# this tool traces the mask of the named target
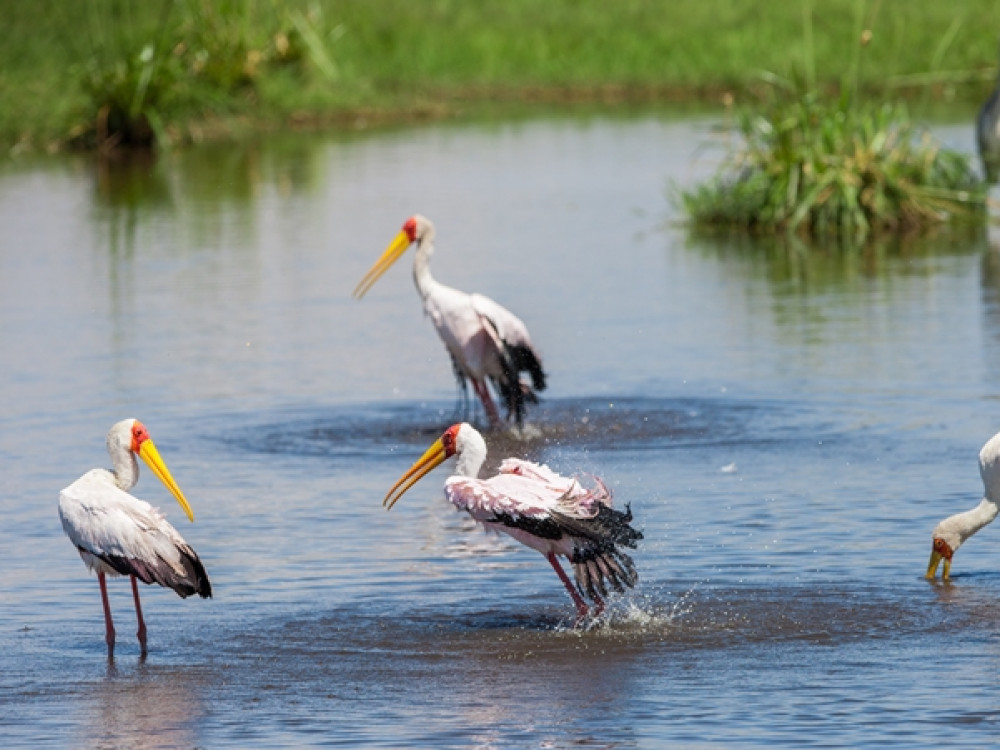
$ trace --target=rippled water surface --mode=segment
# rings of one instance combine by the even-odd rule
[[[0,175],[0,556],[0,730],[4,747],[213,748],[346,746],[395,748],[660,747],[984,747],[1000,730],[1000,559],[989,527],[958,552],[950,585],[923,580],[934,523],[980,499],[977,450],[1000,426],[1000,262],[987,237],[939,240],[858,254],[694,238],[681,226],[668,192],[707,176],[715,162],[710,123],[648,117],[432,127],[343,138],[277,138],[249,149],[198,147],[145,164],[101,166],[75,158],[8,167]],[[439,232],[433,271],[442,282],[493,296],[525,319],[545,358],[551,384],[524,437],[490,434],[491,459],[522,455],[564,472],[600,475],[634,514],[646,537],[635,555],[641,584],[613,601],[605,617],[574,630],[572,603],[540,555],[477,529],[441,496],[442,467],[386,514],[379,502],[390,485],[454,417],[457,396],[448,361],[414,294],[407,256],[359,303],[350,292],[406,218],[417,211],[435,220]],[[197,514],[193,526],[148,471],[134,492],[162,507],[206,562],[216,594],[212,600],[182,600],[163,588],[142,588],[151,654],[140,661],[128,584],[109,585],[119,633],[116,659],[107,662],[98,587],[63,534],[55,511],[58,491],[92,466],[107,465],[103,435],[126,415],[143,419]],[[962,126],[939,131],[952,144],[971,151],[971,132]]]

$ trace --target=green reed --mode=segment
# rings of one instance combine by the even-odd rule
[[[964,155],[942,147],[926,129],[915,124],[904,103],[864,100],[861,86],[866,54],[874,35],[868,25],[874,15],[865,0],[855,1],[853,43],[848,48],[847,62],[836,93],[821,94],[817,84],[812,9],[803,4],[802,72],[797,83],[772,74],[762,76],[765,85],[755,106],[740,107],[732,118],[738,144],[714,179],[680,195],[695,225],[736,227],[755,232],[791,232],[823,239],[836,238],[853,243],[884,232],[910,233],[941,224],[985,221],[987,190]],[[931,68],[936,71],[962,25],[958,18],[949,25],[935,47]]]
[[[906,232],[955,221],[983,221],[986,190],[964,155],[942,147],[926,130],[913,123],[902,104],[879,103],[857,104],[845,97],[829,101],[814,93],[797,93],[780,88],[762,106],[740,110],[734,117],[740,145],[730,156],[717,177],[682,194],[683,203],[695,224],[738,227],[757,232],[790,231],[821,237],[834,235],[861,238],[873,232]]]

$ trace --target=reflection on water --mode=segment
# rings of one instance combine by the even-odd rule
[[[133,667],[108,666],[106,677],[91,684],[86,698],[80,707],[82,714],[79,742],[87,747],[126,747],[141,750],[170,747],[194,747],[199,745],[197,727],[204,715],[201,694],[207,676],[200,669],[180,668],[165,668],[141,663]]]
[[[0,347],[4,353],[0,552],[7,566],[0,610],[0,694],[5,747],[222,747],[348,745],[370,747],[938,746],[981,747],[994,741],[1000,578],[988,528],[962,546],[950,585],[924,581],[930,531],[940,518],[973,505],[981,492],[975,454],[998,426],[1000,314],[997,256],[982,237],[945,237],[854,252],[782,243],[688,236],[663,194],[668,179],[691,182],[712,169],[701,150],[707,124],[647,117],[628,120],[590,118],[429,128],[346,138],[274,138],[243,148],[199,147],[146,161],[100,164],[76,158],[10,169],[0,177]],[[551,385],[525,434],[488,433],[492,463],[509,454],[543,461],[562,473],[598,474],[632,510],[646,537],[635,553],[639,588],[612,600],[607,616],[577,631],[572,604],[542,557],[501,537],[486,535],[442,498],[443,467],[388,514],[380,505],[386,489],[456,416],[452,369],[402,267],[360,304],[350,292],[390,233],[415,211],[434,217],[440,233],[434,274],[458,288],[489,294],[524,317],[542,351]],[[106,425],[127,415],[147,422],[200,515],[184,531],[212,574],[216,598],[182,606],[171,592],[151,588],[143,604],[154,629],[146,662],[120,657],[108,672],[96,587],[58,526],[57,489],[105,459]],[[145,475],[136,491],[174,516],[169,496]],[[114,611],[129,612],[128,588],[111,591]],[[957,127],[950,138],[971,148],[971,135]]]
[[[552,453],[566,450],[609,449],[633,450],[757,444],[762,441],[768,445],[801,440],[803,428],[815,439],[834,440],[840,428],[829,415],[819,415],[801,407],[787,409],[786,405],[747,400],[661,399],[628,397],[607,399],[572,399],[544,400],[522,432],[507,427],[483,430],[489,452],[488,474],[507,455],[539,460]],[[372,405],[355,409],[338,409],[328,413],[284,411],[266,423],[251,423],[237,430],[226,424],[218,438],[236,450],[262,454],[349,460],[382,458],[398,461],[392,454],[417,455],[452,422],[455,413],[445,404],[426,403],[419,407]]]
[[[979,256],[988,249],[986,229],[981,226],[966,227],[942,227],[925,234],[901,236],[896,235],[877,237],[862,245],[813,242],[796,235],[766,236],[692,234],[685,244],[693,251],[739,263],[753,273],[767,279],[776,296],[813,294],[827,290],[850,288],[862,280],[914,274],[929,275],[938,270],[941,261],[951,256],[960,257]]]

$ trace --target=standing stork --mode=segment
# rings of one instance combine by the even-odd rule
[[[454,474],[445,481],[444,492],[449,501],[487,529],[504,533],[544,555],[561,580],[576,606],[578,625],[589,612],[584,597],[594,601],[597,616],[603,611],[609,586],[619,592],[636,584],[637,575],[632,559],[620,547],[634,548],[643,534],[631,526],[632,514],[627,505],[624,512],[611,508],[611,493],[597,477],[593,488],[584,488],[577,479],[560,476],[546,466],[515,458],[507,458],[500,464],[498,475],[485,479],[477,478],[488,451],[482,435],[466,422],[450,426],[392,487],[383,500],[383,505],[390,510],[401,496],[429,472],[452,456],[457,456]],[[572,585],[557,556],[567,557],[574,571],[577,586]]]
[[[953,555],[963,543],[974,534],[994,520],[998,514],[1000,499],[1000,432],[991,438],[982,448],[979,455],[980,471],[985,490],[984,497],[975,508],[951,516],[938,523],[932,534],[932,549],[926,577],[931,580],[935,578],[939,564],[943,561],[942,580],[948,580]]]
[[[130,577],[138,624],[137,635],[143,657],[147,652],[146,627],[142,616],[137,579],[147,584],[156,583],[172,589],[184,598],[196,593],[203,598],[211,597],[211,586],[205,569],[195,552],[157,509],[127,492],[138,482],[138,466],[135,456],[139,455],[174,496],[192,522],[194,518],[191,508],[166,466],[143,424],[136,419],[126,419],[113,425],[107,435],[107,447],[114,469],[92,469],[59,493],[59,513],[64,530],[77,549],[86,566],[97,573],[104,611],[109,659],[114,656],[115,632],[106,589],[106,575]]]
[[[545,390],[546,380],[539,356],[532,343],[527,328],[518,317],[491,299],[479,294],[468,294],[437,282],[431,274],[429,264],[434,248],[435,228],[431,221],[419,214],[407,220],[398,234],[354,290],[354,296],[360,299],[412,243],[417,244],[413,267],[414,281],[425,310],[451,357],[454,371],[465,394],[466,381],[470,381],[486,412],[492,427],[501,422],[487,383],[492,382],[505,406],[508,419],[514,418],[519,427],[523,421],[525,404],[537,402],[536,391]],[[528,372],[530,385],[519,377],[521,372]]]

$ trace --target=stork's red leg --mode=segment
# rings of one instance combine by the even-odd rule
[[[546,557],[549,562],[561,580],[575,603],[578,615],[577,624],[588,615],[588,609],[587,605],[577,591],[556,558],[555,553],[549,553]]]
[[[478,380],[473,378],[472,381],[474,389],[484,406],[491,425],[496,425],[500,423],[500,418],[499,413],[495,404],[484,381]]]
[[[106,641],[108,648],[108,656],[112,659],[115,643],[115,632],[107,593],[106,582],[106,577],[102,571],[97,574],[100,587],[106,627]]]
[[[137,585],[137,580],[135,576],[130,576],[131,583],[135,607],[138,625],[137,635],[141,648],[140,652],[144,657],[147,652],[146,629],[145,623],[142,614],[139,593]]]

